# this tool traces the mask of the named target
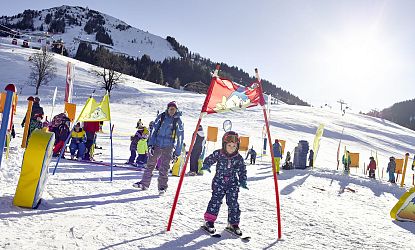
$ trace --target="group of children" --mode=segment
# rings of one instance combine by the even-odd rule
[[[389,175],[388,182],[395,183],[395,178],[396,166],[395,157],[391,156],[389,159],[388,165],[386,171]],[[377,165],[375,160],[373,156],[369,157],[369,163],[366,170],[368,170],[368,177],[374,179],[377,166]],[[349,151],[347,151],[347,157],[345,153],[342,159],[344,167],[344,171],[349,174],[350,170],[351,159]],[[414,171],[415,167],[415,155],[414,158],[411,169]]]

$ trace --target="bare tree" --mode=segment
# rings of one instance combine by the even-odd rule
[[[39,90],[40,86],[45,85],[51,80],[55,77],[55,72],[56,74],[57,69],[55,65],[53,54],[45,51],[40,51],[31,55],[29,59],[31,63],[30,67],[31,71],[29,77],[29,85],[35,86],[36,90],[35,95],[38,95]]]
[[[121,82],[124,80],[123,76],[120,72],[124,70],[126,66],[124,62],[119,56],[112,54],[106,49],[99,49],[97,57],[98,65],[103,68],[99,70],[92,70],[92,74],[93,73],[102,79],[98,82],[101,84],[101,88],[105,89],[110,94],[113,89]]]

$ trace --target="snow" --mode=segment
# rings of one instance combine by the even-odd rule
[[[28,56],[34,51],[0,43],[0,86],[3,90],[7,83],[15,83],[20,93],[15,123],[17,138],[12,140],[10,158],[3,160],[0,170],[0,247],[7,249],[28,249],[36,246],[40,249],[200,249],[386,249],[390,248],[415,249],[414,239],[415,223],[394,222],[389,215],[390,210],[412,183],[412,171],[408,171],[404,188],[386,183],[386,173],[382,179],[371,180],[362,174],[363,162],[367,165],[369,156],[377,152],[381,169],[385,169],[389,156],[402,157],[408,151],[412,158],[415,141],[415,133],[394,123],[349,112],[344,116],[332,110],[284,105],[272,105],[270,123],[272,137],[287,140],[286,149],[292,151],[299,140],[308,140],[311,145],[320,122],[326,126],[314,169],[283,171],[278,177],[282,222],[282,239],[278,242],[274,187],[269,155],[258,159],[256,165],[248,165],[248,190],[240,190],[239,199],[242,213],[240,226],[245,234],[253,237],[247,244],[223,232],[227,219],[227,208],[224,201],[216,225],[223,238],[217,239],[209,237],[199,229],[210,197],[213,173],[195,177],[185,177],[171,231],[165,232],[179,177],[169,177],[169,190],[162,198],[157,195],[157,171],[149,190],[140,192],[131,185],[140,179],[143,172],[114,168],[114,181],[109,181],[110,171],[107,167],[62,160],[55,175],[50,174],[48,182],[42,196],[43,201],[38,210],[15,207],[12,203],[19,176],[24,151],[20,147],[22,131],[20,124],[27,107],[26,97],[34,94],[34,88],[24,85],[29,74]],[[136,121],[141,118],[146,125],[156,116],[157,110],[163,111],[169,101],[176,100],[183,115],[185,126],[185,143],[189,144],[205,96],[172,89],[131,77],[126,77],[126,81],[113,91],[111,98],[111,115],[114,126],[114,162],[119,163],[125,162],[129,155],[129,136],[135,132]],[[75,62],[76,68],[74,99],[79,111],[94,88],[97,101],[104,95],[97,84],[97,78],[89,72],[94,66],[65,57],[55,55],[59,75],[49,85],[40,87],[40,98],[46,114],[50,117],[53,92],[56,85],[58,92],[54,114],[63,110],[66,65],[67,61]],[[263,113],[259,106],[240,112],[210,115],[203,118],[202,126],[217,126],[222,137],[222,122],[227,119],[232,120],[234,130],[243,135],[250,136],[250,142],[259,153],[262,143]],[[343,127],[345,132],[342,138],[342,153],[344,145],[352,152],[360,152],[360,170],[352,169],[349,177],[336,170],[336,152]],[[99,160],[110,161],[109,126],[107,122],[104,126],[104,134],[99,134],[97,144],[103,148],[95,158]],[[220,143],[209,142],[208,147],[209,152],[220,147]]]

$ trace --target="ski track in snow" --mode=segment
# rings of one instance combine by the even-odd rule
[[[27,79],[29,66],[27,59],[33,51],[0,44],[0,88],[13,81],[18,88],[23,86],[15,118],[17,138],[11,141],[10,159],[4,158],[0,170],[0,248],[11,249],[30,249],[34,244],[40,249],[262,249],[386,249],[390,248],[415,249],[413,241],[415,224],[391,221],[389,211],[406,189],[386,183],[387,174],[380,180],[371,180],[364,176],[361,168],[347,176],[336,170],[337,146],[344,126],[342,153],[345,144],[352,152],[360,152],[360,165],[367,164],[371,151],[378,153],[379,167],[385,169],[389,156],[402,157],[405,152],[410,152],[412,158],[415,141],[415,133],[391,122],[356,114],[346,114],[345,118],[333,110],[283,105],[271,106],[271,136],[287,140],[286,149],[292,152],[298,141],[302,139],[308,140],[311,146],[317,126],[322,123],[326,126],[314,170],[302,170],[282,171],[278,182],[280,194],[283,238],[278,242],[274,184],[269,156],[257,159],[257,165],[248,165],[248,190],[240,190],[239,201],[242,213],[240,226],[245,235],[253,236],[248,244],[223,232],[227,219],[227,207],[224,200],[216,225],[217,231],[223,235],[220,239],[211,238],[199,229],[211,194],[211,180],[214,173],[193,177],[185,177],[171,230],[165,232],[179,178],[170,176],[168,193],[160,198],[157,192],[157,172],[155,172],[149,191],[140,191],[131,186],[140,179],[143,172],[114,168],[114,182],[109,181],[109,167],[62,160],[55,175],[51,175],[42,196],[43,202],[37,210],[15,207],[12,203],[19,176],[24,151],[20,147],[22,130],[20,124],[27,106],[26,97],[34,93],[34,88],[24,85]],[[155,117],[157,110],[163,111],[169,101],[176,100],[184,116],[186,145],[190,144],[190,138],[199,115],[204,96],[172,89],[131,77],[126,77],[127,81],[111,94],[111,115],[114,126],[114,163],[124,163],[129,156],[129,136],[134,134],[136,121],[141,118],[146,125]],[[97,78],[88,72],[95,66],[57,55],[57,76],[49,85],[40,87],[41,104],[46,114],[50,117],[53,90],[58,87],[55,115],[63,109],[64,88],[67,61],[76,62],[76,76],[74,90],[74,101],[78,106],[78,113],[93,89],[98,90],[95,94],[98,102],[104,93],[96,84]],[[259,154],[262,144],[262,128],[264,123],[261,108],[255,107],[245,111],[206,116],[203,120],[203,126],[218,126],[222,137],[222,122],[226,119],[232,120],[234,130],[243,135],[249,135],[251,143]],[[103,134],[98,134],[98,145],[104,147],[95,158],[106,162],[110,161],[109,125],[105,122]],[[209,142],[208,153],[219,147],[220,143]],[[410,185],[412,174],[410,170],[404,183]],[[52,161],[51,170],[56,165]]]

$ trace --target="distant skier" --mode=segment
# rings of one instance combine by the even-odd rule
[[[55,142],[53,150],[53,157],[58,157],[62,149],[65,145],[64,144],[70,133],[69,124],[70,126],[70,120],[66,115],[65,113],[61,113],[59,114],[54,116],[52,120],[49,124],[49,131],[54,132],[55,134]],[[62,158],[65,158],[63,153]]]
[[[274,160],[276,169],[275,170],[277,174],[279,174],[280,164],[280,163],[282,156],[282,149],[278,139],[275,139],[275,141],[273,145]]]
[[[346,155],[345,153],[342,158],[342,162],[344,166],[344,172],[346,173],[350,173],[350,169],[351,159],[350,152],[348,151],[346,151]]]
[[[43,119],[44,112],[42,107],[40,105],[40,99],[39,97],[35,97],[33,101],[32,109],[31,113],[30,120],[36,120],[35,114],[41,114]],[[26,119],[26,117],[25,115],[21,124],[22,127],[24,127]]]
[[[246,156],[245,160],[248,159],[249,155],[250,157],[250,164],[256,165],[255,164],[257,154],[255,150],[253,149],[253,145],[250,150],[249,148],[249,150]]]
[[[210,173],[210,167],[216,163],[216,172],[212,182],[212,195],[206,211],[204,215],[206,229],[210,233],[215,233],[214,223],[217,218],[222,203],[222,199],[226,196],[226,202],[228,206],[228,224],[227,229],[238,235],[242,235],[242,231],[239,227],[240,217],[241,212],[239,208],[238,199],[239,187],[247,189],[247,172],[243,157],[239,153],[240,140],[238,134],[232,131],[227,131],[222,138],[222,149],[216,150],[204,160],[202,170],[206,170]]]
[[[367,170],[369,170],[369,178],[375,178],[376,162],[374,159],[374,157],[370,157],[369,160],[370,158],[369,166],[368,164]]]
[[[311,148],[310,150],[308,159],[309,161],[309,167],[313,167],[314,153],[314,152]]]
[[[203,129],[201,125],[199,125],[198,131],[196,137],[196,138],[190,157],[190,170],[188,174],[190,176],[194,176],[198,174],[198,165],[199,159],[206,141]]]
[[[388,182],[395,183],[395,177],[394,173],[395,175],[396,165],[395,159],[393,156],[388,159],[390,159],[390,163],[389,161],[388,166],[386,172],[389,173],[389,178]]]
[[[133,137],[132,135],[130,138],[131,142],[130,143],[130,155],[129,159],[126,163],[126,164],[135,165],[135,163],[137,155],[137,148],[139,140],[143,139],[145,136],[147,139],[147,135],[144,135],[144,127],[141,122],[140,124],[137,128],[137,130]],[[139,160],[137,157],[137,161]]]
[[[282,167],[285,170],[289,170],[293,168],[291,160],[291,154],[288,150],[287,153],[286,157],[285,160],[285,161]]]
[[[147,140],[149,133],[149,132],[146,126],[143,128],[142,137],[138,140],[137,147],[137,153],[138,155],[136,161],[136,166],[142,168],[146,167],[148,150]]]
[[[42,120],[43,118],[43,114],[38,113],[34,115],[34,118],[36,119],[31,119],[30,122],[29,127],[28,134],[27,138],[30,138],[31,133],[36,129],[41,129],[43,128],[43,124]]]
[[[84,122],[83,127],[86,133],[86,144],[85,142],[86,149],[85,154],[83,159],[86,160],[93,160],[93,153],[92,155],[93,150],[91,150],[92,146],[95,145],[96,139],[96,134],[99,130],[99,122],[95,121],[96,122]]]
[[[75,126],[73,131],[71,133],[71,141],[70,146],[71,160],[73,160],[75,156],[75,152],[76,153],[78,154],[76,156],[78,161],[81,161],[84,155],[86,147],[85,145],[86,139],[86,135],[85,131],[81,128],[79,121]]]
[[[157,160],[160,158],[161,163],[159,169],[158,186],[159,194],[161,195],[165,193],[168,187],[168,173],[170,166],[170,162],[171,160],[175,161],[180,155],[182,151],[184,131],[184,126],[181,117],[182,113],[178,109],[176,102],[171,102],[167,104],[167,109],[156,118],[152,134],[148,141],[149,149],[148,148],[149,157],[145,171],[140,182],[133,184],[134,187],[144,190],[149,188],[153,174],[152,173],[157,164]]]

